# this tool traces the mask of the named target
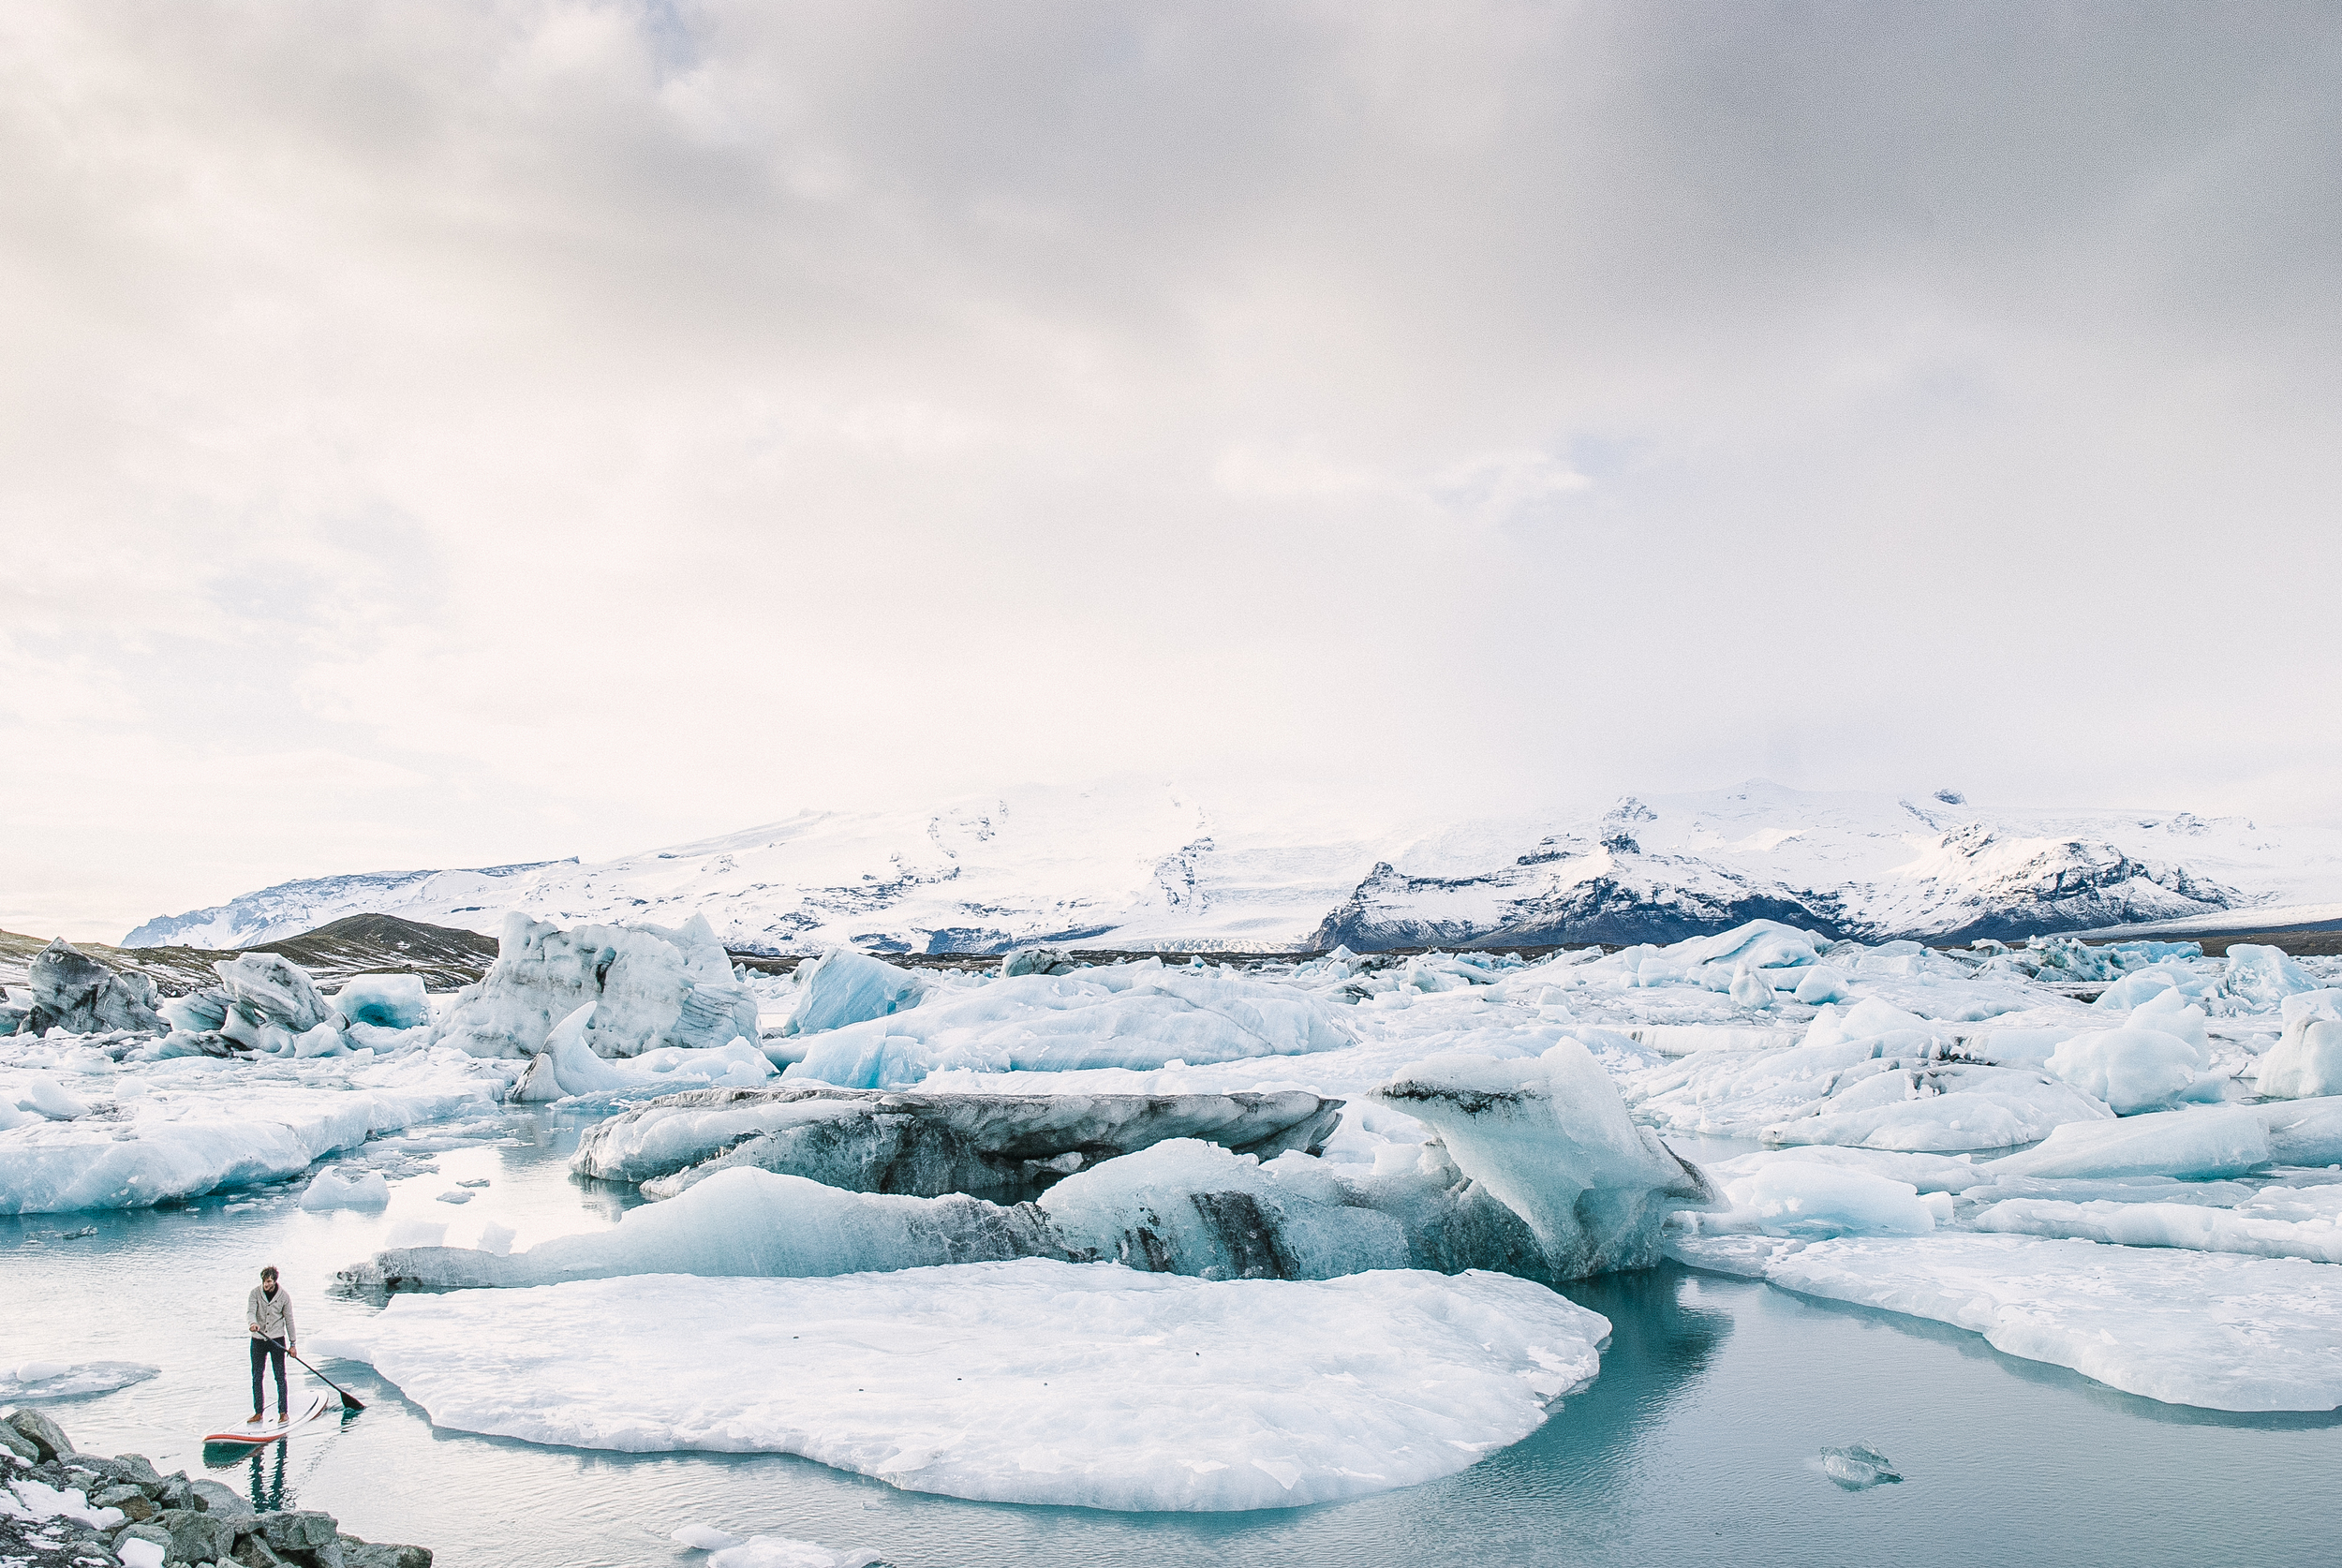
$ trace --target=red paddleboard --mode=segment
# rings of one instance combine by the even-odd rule
[[[272,1418],[256,1423],[239,1423],[226,1429],[207,1434],[202,1441],[206,1445],[216,1444],[258,1446],[319,1428],[334,1414],[333,1402],[325,1393],[309,1394],[306,1406],[295,1406],[289,1420],[281,1422]]]

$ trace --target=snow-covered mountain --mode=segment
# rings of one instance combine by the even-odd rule
[[[2342,835],[2328,829],[2268,831],[2242,818],[2201,819],[2186,812],[2034,810],[1971,806],[1949,791],[1920,797],[1797,791],[1758,780],[1729,791],[1619,802],[1608,810],[1564,821],[1479,821],[1326,836],[1232,825],[1175,788],[1023,789],[922,812],[814,812],[723,836],[612,860],[326,878],[289,883],[139,927],[124,944],[251,945],[364,911],[493,932],[508,909],[563,923],[618,920],[676,925],[696,911],[736,949],[800,953],[844,941],[875,952],[991,952],[1045,940],[1100,947],[1274,951],[1302,948],[1669,940],[1763,915],[1848,936],[1954,940],[2178,920],[2342,895]]]
[[[123,947],[183,946],[200,949],[227,950],[288,939],[352,915],[431,909],[447,917],[431,923],[481,930],[495,930],[507,909],[518,906],[507,880],[574,862],[526,864],[459,870],[425,870],[357,873],[295,880],[241,895],[227,904],[148,921],[124,938]]]

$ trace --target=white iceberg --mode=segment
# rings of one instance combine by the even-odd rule
[[[332,1000],[346,1023],[399,1031],[429,1026],[433,1015],[422,976],[413,973],[369,973],[348,978]]]
[[[1030,1260],[819,1280],[629,1278],[523,1291],[400,1297],[336,1352],[360,1356],[427,1411],[435,1427],[586,1449],[793,1453],[912,1490],[988,1501],[1149,1511],[1282,1508],[1371,1495],[1452,1473],[1534,1431],[1554,1401],[1594,1377],[1608,1323],[1539,1285],[1505,1276],[1380,1272],[1325,1281],[1220,1281]]]
[[[2081,1034],[2060,1045],[2048,1061],[2050,1071],[2083,1093],[2105,1102],[2115,1114],[2126,1116],[2172,1102],[2193,1083],[2205,1063],[2204,1054],[2189,1042],[2157,1029],[2129,1027]]]
[[[434,1026],[433,1041],[482,1057],[533,1057],[543,1049],[556,1025],[589,1006],[583,1040],[592,1054],[608,1058],[635,1057],[660,1048],[721,1047],[741,1037],[754,1043],[759,1034],[756,996],[734,975],[729,957],[702,915],[674,929],[651,926],[584,925],[567,930],[514,913],[506,919],[497,959],[482,981],[452,998]]]
[[[2342,1095],[2342,989],[2320,989],[2285,996],[2282,1000],[2283,1031],[2277,1043],[2260,1059],[2255,1071],[2256,1086],[2262,1097],[2294,1099]]]
[[[598,1055],[588,1043],[600,1004],[588,1002],[576,1009],[551,1030],[538,1058],[549,1061],[552,1082],[563,1097],[613,1092],[664,1093],[690,1087],[716,1085],[749,1087],[770,1079],[775,1070],[764,1053],[747,1039],[738,1036],[719,1047],[660,1047],[628,1058],[609,1059]],[[530,1098],[545,1098],[541,1078],[528,1084]]]
[[[1723,1184],[1729,1208],[1717,1212],[1683,1216],[1692,1234],[1758,1232],[1771,1235],[1820,1238],[1848,1235],[1916,1235],[1929,1234],[1952,1220],[1952,1199],[1941,1192],[1922,1197],[1913,1184],[1866,1171],[1808,1161],[1777,1161],[1760,1165]]]
[[[346,1208],[358,1209],[387,1207],[391,1195],[386,1176],[378,1170],[347,1174],[330,1169],[319,1172],[304,1191],[299,1205],[304,1210],[319,1211]]]

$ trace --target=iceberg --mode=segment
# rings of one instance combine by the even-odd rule
[[[1765,1126],[1759,1135],[1768,1146],[1810,1144],[1913,1152],[1941,1152],[2013,1147],[2038,1140],[2068,1123],[2104,1119],[2112,1112],[2086,1092],[2038,1072],[1987,1065],[1950,1063],[1910,1065],[1888,1063],[1874,1071],[1845,1073],[1809,1116]]]
[[[223,1019],[217,1029],[227,1040],[269,1056],[295,1056],[297,1043],[324,1027],[338,1036],[339,1016],[301,967],[275,954],[247,953],[213,964],[224,990]],[[306,1055],[334,1054],[313,1043]]]
[[[2256,1087],[2264,1098],[2297,1099],[2342,1095],[2342,989],[2318,989],[2282,998],[2283,1031],[2277,1043],[2261,1058],[2255,1070]]]
[[[2218,985],[2216,978],[2193,972],[2178,962],[2164,962],[2127,973],[2100,994],[2092,1005],[2102,1010],[2129,1010],[2166,990],[2177,991],[2185,999],[2195,1000],[2210,995]]]
[[[719,1048],[660,1047],[628,1058],[604,1059],[588,1043],[599,1003],[580,1005],[549,1033],[542,1050],[522,1079],[532,1097],[550,1099],[605,1093],[647,1092],[658,1095],[686,1085],[755,1086],[769,1078],[775,1071],[763,1050],[738,1036]],[[543,1077],[532,1078],[538,1059],[547,1062],[555,1094],[547,1094]]]
[[[333,1170],[320,1171],[304,1191],[299,1204],[303,1209],[315,1211],[346,1208],[380,1208],[388,1206],[391,1195],[386,1176],[379,1171],[346,1174]]]
[[[2266,1131],[2273,1164],[2291,1166],[2330,1166],[2342,1162],[2342,1097],[2328,1096],[2270,1102],[2251,1107]]]
[[[856,1088],[900,1088],[942,1071],[1069,1071],[1108,1068],[1157,1069],[1173,1060],[1200,1065],[1259,1057],[1296,1055],[1341,1048],[1353,1042],[1320,998],[1297,988],[1213,972],[1169,969],[1151,960],[1139,964],[1100,967],[1066,975],[1028,974],[935,998],[907,1012],[837,1028],[809,1038],[805,1058],[788,1069],[786,1077]]]
[[[793,1453],[912,1490],[986,1501],[1157,1512],[1281,1508],[1361,1497],[1453,1473],[1535,1431],[1554,1402],[1594,1377],[1608,1323],[1537,1284],[1499,1275],[1385,1271],[1324,1281],[1208,1280],[1029,1259],[819,1280],[628,1278],[514,1292],[402,1297],[333,1351],[368,1361],[442,1427],[590,1450]]]
[[[350,977],[334,996],[334,1004],[347,1024],[369,1026],[389,1030],[405,1030],[431,1025],[432,1014],[422,977],[413,973],[369,973]]]
[[[391,1290],[534,1285],[639,1273],[812,1277],[1022,1257],[1115,1261],[1151,1271],[1215,1278],[1328,1278],[1379,1268],[1492,1269],[1538,1280],[1564,1279],[1654,1262],[1668,1212],[1721,1203],[1699,1171],[1627,1120],[1614,1090],[1581,1045],[1572,1040],[1540,1057],[1500,1064],[1480,1057],[1435,1058],[1376,1091],[1459,1141],[1391,1145],[1363,1175],[1291,1149],[1267,1161],[1192,1138],[1173,1138],[1075,1170],[1030,1202],[1005,1206],[958,1192],[929,1198],[854,1191],[740,1162],[714,1170],[662,1202],[629,1211],[612,1231],[553,1239],[511,1257],[434,1247],[393,1248],[340,1274],[347,1284]],[[597,1169],[645,1168],[658,1161],[659,1121],[634,1121],[596,1147]],[[778,1102],[819,1118],[820,1099]]]
[[[741,1167],[717,1173],[671,1201],[630,1209],[612,1230],[551,1238],[519,1253],[502,1254],[440,1246],[431,1237],[393,1246],[336,1275],[345,1285],[387,1291],[527,1286],[644,1274],[686,1274],[705,1277],[816,1278],[973,1262],[1062,1255],[1032,1205],[1004,1206],[960,1195],[928,1198],[852,1192],[801,1177]]]
[[[1862,1170],[1816,1162],[1778,1161],[1759,1165],[1724,1185],[1723,1192],[1730,1206],[1721,1212],[1684,1215],[1687,1229],[1695,1235],[1756,1231],[1771,1235],[1821,1238],[1848,1235],[1918,1235],[1930,1234],[1952,1219],[1952,1199],[1940,1192],[1923,1198],[1913,1184]]]
[[[808,1086],[761,1089],[712,1089],[676,1094],[611,1117],[584,1133],[571,1168],[588,1178],[644,1183],[646,1197],[669,1198],[719,1170],[742,1165],[801,1176],[852,1191],[932,1196],[959,1192],[1001,1200],[1026,1197],[1073,1171],[1173,1138],[1200,1138],[1267,1158],[1290,1148],[1315,1154],[1335,1128],[1342,1102],[1300,1090],[1214,1095],[1005,1095],[976,1092],[873,1091]]]
[[[704,917],[696,915],[681,928],[587,925],[567,930],[514,913],[506,917],[497,959],[482,981],[456,993],[435,1024],[431,1041],[480,1057],[533,1057],[543,1049],[556,1025],[590,1006],[583,1039],[590,1052],[604,1058],[631,1058],[658,1048],[721,1047],[741,1037],[755,1042],[759,1034],[755,994],[734,977],[727,955]]]
[[[1712,1179],[1722,1177],[1728,1183],[1782,1164],[1814,1164],[1858,1172],[1908,1185],[1918,1193],[1959,1193],[1990,1180],[1988,1165],[1978,1164],[1965,1155],[1955,1157],[1930,1153],[1877,1151],[1840,1146],[1816,1145],[1768,1149],[1737,1157],[1707,1166]]]
[[[2079,1091],[2105,1102],[2116,1115],[2127,1116],[2172,1102],[2193,1083],[2204,1063],[2203,1053],[2188,1042],[2157,1029],[2129,1027],[2079,1035],[2060,1045],[2049,1059],[2049,1069]]]
[[[1555,1278],[1573,1278],[1613,1269],[1649,1266],[1660,1255],[1659,1229],[1671,1210],[1715,1206],[1720,1198],[1698,1167],[1673,1154],[1655,1132],[1634,1124],[1608,1074],[1579,1042],[1567,1039],[1531,1059],[1506,1059],[1466,1053],[1435,1056],[1370,1091],[1370,1098],[1416,1118],[1436,1131],[1458,1167],[1526,1221],[1544,1252],[1547,1270]]]
[[[908,971],[842,946],[799,968],[797,1001],[782,1028],[784,1034],[816,1033],[887,1016],[916,1004],[925,992],[917,977]]]
[[[113,1030],[162,1032],[167,1027],[156,1010],[157,998],[152,980],[137,971],[118,973],[89,958],[59,938],[33,958],[26,971],[32,1004],[18,1027],[25,1034],[39,1035],[54,1028],[81,1035]]]
[[[1909,1238],[1868,1237],[1818,1241],[1739,1237],[1685,1240],[1670,1250],[1689,1265],[1760,1278],[1804,1294],[1938,1321],[1978,1332],[2007,1354],[2064,1366],[2112,1387],[2168,1403],[2234,1412],[2325,1411],[2342,1407],[2342,1267],[2168,1248],[2138,1248],[2025,1235],[1951,1232]]]
[[[2225,971],[2221,984],[2222,990],[2240,1006],[2256,1012],[2278,1008],[2289,997],[2319,989],[2319,982],[2279,948],[2258,944],[2235,943],[2227,948]]]

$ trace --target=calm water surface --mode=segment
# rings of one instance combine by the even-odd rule
[[[325,1508],[363,1537],[430,1545],[447,1568],[550,1568],[701,1562],[666,1540],[685,1521],[877,1550],[905,1568],[925,1565],[1665,1564],[1958,1565],[2027,1563],[2275,1567],[2342,1563],[2342,1419],[2235,1416],[2181,1410],[2110,1391],[2066,1370],[2003,1356],[1970,1334],[1673,1267],[1586,1282],[1568,1293],[1615,1324],[1600,1378],[1528,1440],[1445,1481],[1350,1503],[1244,1515],[1130,1515],[974,1503],[921,1496],[786,1457],[597,1455],[433,1430],[422,1413],[360,1366],[320,1363],[370,1406],[340,1429],[206,1472],[193,1435],[241,1416],[247,1383],[241,1302],[260,1263],[277,1263],[294,1293],[304,1339],[319,1339],[376,1309],[327,1291],[332,1269],[374,1250],[399,1223],[447,1221],[454,1242],[493,1220],[534,1238],[613,1223],[630,1198],[571,1182],[565,1163],[586,1119],[516,1109],[502,1144],[437,1154],[439,1172],[398,1181],[387,1215],[304,1214],[285,1189],[162,1211],[0,1219],[0,1361],[124,1359],[160,1364],[162,1376],[108,1396],[46,1406],[85,1448],[133,1452],[250,1489],[264,1504]],[[1818,1449],[1867,1440],[1902,1467],[1905,1483],[1848,1494],[1818,1473]],[[491,1182],[461,1208],[435,1201],[461,1178]]]

